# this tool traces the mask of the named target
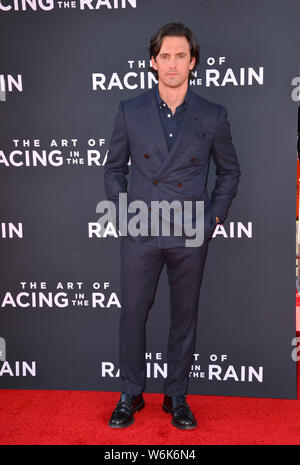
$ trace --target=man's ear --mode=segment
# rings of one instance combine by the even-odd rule
[[[190,66],[190,70],[193,69],[193,68],[195,64],[195,60],[196,62],[195,57],[192,57],[191,59]]]
[[[154,70],[157,70],[157,67],[156,60],[152,55],[151,59],[151,63]]]

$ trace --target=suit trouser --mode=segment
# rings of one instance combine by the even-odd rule
[[[163,249],[147,246],[122,236],[121,241],[121,297],[122,307],[119,328],[119,352],[120,374],[122,381],[122,391],[137,395],[143,392],[146,378],[146,365],[145,361],[146,343],[146,324],[148,313],[154,302],[157,285],[162,268],[166,262],[168,279],[170,290],[170,302],[171,306],[169,335],[167,350],[167,376],[164,382],[163,392],[169,396],[184,395],[187,390],[189,374],[195,348],[199,296],[204,266],[206,258],[208,242],[204,242],[201,247],[178,247]]]

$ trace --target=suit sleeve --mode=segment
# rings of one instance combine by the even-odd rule
[[[211,202],[213,213],[216,216],[220,218],[220,224],[225,221],[232,199],[236,196],[238,188],[239,180],[241,173],[235,149],[232,141],[230,124],[227,118],[227,108],[222,105],[220,113],[214,138],[211,152],[216,168],[216,174],[217,178],[215,184],[211,197]]]
[[[119,193],[127,193],[127,186],[128,182],[126,177],[129,172],[128,163],[130,155],[129,143],[124,116],[123,103],[121,102],[118,109],[109,146],[107,158],[104,170],[104,186],[107,199],[112,201],[115,203],[117,215],[118,217],[118,207]]]

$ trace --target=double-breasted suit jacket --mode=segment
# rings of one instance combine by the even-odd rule
[[[104,179],[107,198],[113,201],[118,208],[118,195],[128,191],[128,202],[135,200],[143,200],[149,207],[149,215],[152,200],[163,201],[204,201],[205,211],[204,231],[206,239],[210,237],[216,225],[215,217],[219,217],[221,224],[225,220],[232,200],[237,192],[240,174],[240,169],[231,135],[230,125],[227,118],[227,112],[224,106],[211,102],[195,93],[190,89],[183,122],[174,146],[168,151],[155,94],[155,87],[139,96],[120,102],[110,143],[105,169]],[[152,237],[150,231],[148,236],[136,236],[131,239],[153,246],[165,248],[185,245],[186,236],[167,236]],[[210,199],[207,190],[207,178],[211,158],[216,166],[216,182]],[[131,182],[129,188],[127,179],[129,158],[131,158]]]

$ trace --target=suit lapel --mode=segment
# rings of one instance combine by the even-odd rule
[[[147,98],[145,100],[144,107],[146,122],[146,132],[149,133],[161,156],[162,160],[166,157],[168,153],[168,149],[160,118],[159,111],[155,96],[155,88],[153,88],[151,92],[147,94]]]

